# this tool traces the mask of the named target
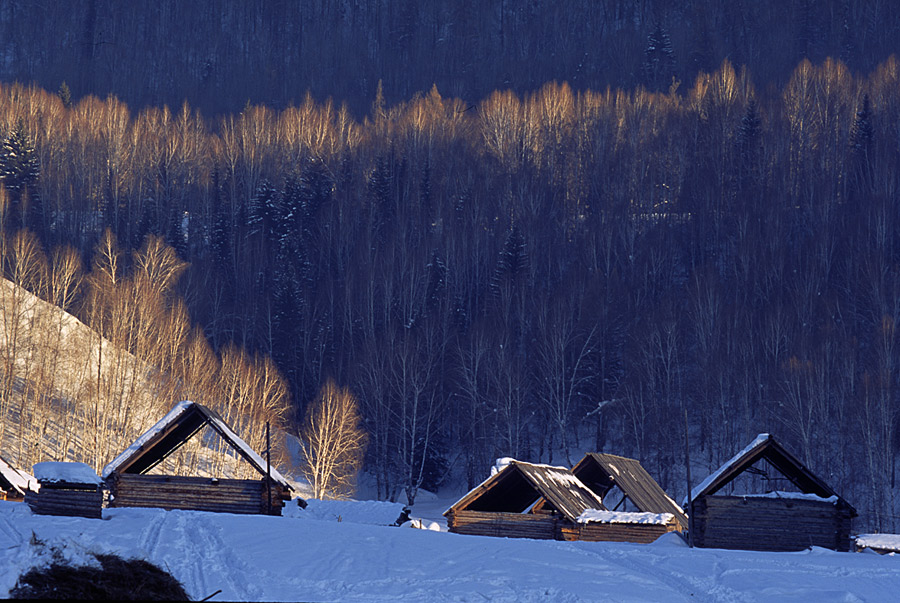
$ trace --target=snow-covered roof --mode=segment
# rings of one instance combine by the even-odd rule
[[[191,408],[194,403],[189,401],[181,401],[176,404],[165,416],[143,434],[125,450],[109,463],[104,468],[101,475],[105,479],[111,475],[127,460],[138,454],[153,439],[163,432],[171,425],[182,415]]]
[[[493,499],[491,506],[503,507],[503,512],[521,512],[530,507],[543,498],[563,515],[573,522],[586,509],[594,508],[603,509],[602,500],[586,486],[567,468],[548,465],[529,463],[510,459],[499,472],[494,473],[455,503],[445,514],[452,511],[463,510],[487,495]],[[509,492],[504,493],[493,489],[507,479],[517,479],[511,476],[516,473],[520,474],[530,486],[527,495],[519,489],[515,494]]]
[[[613,487],[617,487],[640,512],[655,514],[672,513],[683,529],[688,528],[688,519],[681,507],[670,497],[637,460],[606,453],[592,453],[587,454],[576,465],[572,471],[580,480],[602,497]]]
[[[231,429],[219,415],[203,405],[190,401],[183,401],[176,404],[167,414],[103,469],[102,475],[105,479],[118,472],[124,471],[144,456],[153,452],[154,459],[141,463],[142,472],[148,470],[163,458],[179,447],[197,431],[204,423],[208,424],[264,477],[266,473],[266,461]],[[185,431],[184,439],[175,439],[163,445],[162,441],[166,435],[172,433],[179,423],[189,418],[196,429]],[[290,483],[272,466],[269,472],[270,478],[291,491]]]
[[[857,548],[869,548],[878,549],[895,552],[900,552],[900,534],[861,534],[856,537]]]
[[[103,481],[90,466],[84,463],[78,462],[42,462],[34,465],[33,470],[35,478],[42,484],[55,483],[82,484],[87,484],[100,485]]]
[[[625,512],[607,511],[592,509],[586,509],[577,519],[578,523],[605,523],[628,524],[644,524],[665,525],[671,522],[675,517],[672,513]]]
[[[852,517],[857,516],[857,512],[847,501],[842,498],[825,482],[814,474],[769,434],[763,433],[756,437],[751,443],[716,470],[696,487],[691,490],[691,501],[705,495],[713,495],[759,461],[763,460],[797,487],[800,493],[816,495],[816,500],[830,500],[834,497],[833,503],[849,510]],[[770,495],[774,497],[784,493]],[[689,504],[686,498],[684,504]]]
[[[734,466],[751,451],[764,442],[770,439],[770,434],[766,433],[761,433],[750,444],[722,465],[714,472],[707,477],[698,485],[691,490],[691,500],[695,499],[723,474]],[[687,506],[688,502],[686,497],[683,502],[682,506]]]
[[[28,474],[13,467],[0,456],[0,476],[23,496],[27,490],[32,489],[36,484],[35,478]]]

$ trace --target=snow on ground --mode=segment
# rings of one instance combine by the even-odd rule
[[[332,500],[328,501],[313,499],[306,500],[307,506],[304,510],[298,506],[295,500],[288,504],[283,513],[285,517],[301,519],[311,519],[327,521],[336,521],[386,526],[393,525],[400,515],[404,507],[402,504],[383,501],[350,501]]]
[[[676,534],[668,534],[652,545],[489,538],[383,526],[399,505],[372,502],[320,503],[310,501],[310,515],[290,508],[286,517],[247,516],[150,509],[105,509],[102,520],[33,515],[24,503],[0,502],[0,597],[13,586],[18,575],[33,564],[48,561],[54,546],[64,557],[83,562],[93,553],[109,552],[145,558],[174,573],[195,600],[222,589],[212,600],[405,601],[785,601],[893,601],[900,578],[900,557],[844,553],[818,549],[795,553],[765,553],[687,548]]]

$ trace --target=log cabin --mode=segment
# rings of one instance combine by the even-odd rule
[[[688,518],[680,506],[666,493],[637,460],[625,457],[603,453],[588,453],[571,469],[574,475],[601,498],[606,508],[616,511],[657,514],[670,514],[674,517],[676,531],[683,532],[688,529]],[[635,530],[638,534],[643,530],[649,533],[641,541],[651,538],[654,530],[647,523],[635,525]]]
[[[110,491],[110,507],[149,507],[231,513],[280,515],[285,502],[291,499],[292,486],[275,468],[267,467],[267,463],[238,436],[216,412],[200,404],[187,401],[177,404],[171,411],[104,468],[102,476]],[[230,479],[195,476],[153,475],[147,473],[207,426],[216,432],[236,453],[250,464],[260,475],[260,479]]]
[[[42,462],[34,465],[33,469],[38,485],[37,491],[32,490],[26,491],[25,500],[33,513],[45,515],[74,516],[101,519],[103,501],[102,480],[89,465],[79,462]]]
[[[23,501],[28,491],[37,489],[37,482],[35,478],[28,474],[16,468],[2,457],[0,457],[0,500]]]
[[[506,465],[464,496],[445,512],[450,533],[503,537],[565,540],[562,526],[574,528],[580,515],[587,509],[604,509],[601,500],[566,468],[510,460]]]
[[[884,555],[892,555],[900,554],[900,534],[878,533],[872,534],[860,534],[855,537],[855,551],[860,552],[869,550]]]
[[[651,542],[663,533],[675,530],[677,524],[673,514],[610,512],[604,506],[600,498],[566,468],[510,460],[505,466],[464,496],[443,514],[448,518],[448,530],[455,533],[501,537],[564,540]]]
[[[815,546],[841,551],[851,551],[851,523],[857,512],[851,505],[768,434],[761,434],[753,442],[723,465],[692,490],[685,504],[690,515],[693,544],[698,547],[772,551],[799,551]],[[743,476],[753,477],[738,487],[735,481]]]

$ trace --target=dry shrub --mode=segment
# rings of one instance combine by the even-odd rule
[[[48,566],[33,568],[18,578],[16,586],[9,593],[11,599],[71,599],[94,600],[190,600],[181,583],[164,570],[142,559],[126,559],[110,554],[95,554],[99,566],[74,566],[58,560]]]

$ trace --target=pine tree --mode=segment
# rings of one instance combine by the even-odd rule
[[[374,230],[377,239],[381,241],[385,239],[385,232],[392,223],[394,216],[394,210],[391,192],[393,179],[388,160],[382,154],[376,158],[376,163],[367,183]]]
[[[232,223],[230,213],[225,203],[220,184],[220,173],[217,165],[213,172],[213,221],[210,239],[213,261],[218,268],[224,271],[231,266]]]
[[[269,240],[274,232],[275,220],[278,212],[276,206],[276,191],[266,179],[259,186],[251,202],[247,220],[248,232],[248,236],[252,236],[260,234]]]
[[[326,164],[322,161],[314,158],[306,165],[301,174],[300,181],[300,190],[306,216],[311,219],[315,218],[321,208],[332,198],[334,190],[334,180]]]
[[[172,208],[169,213],[169,218],[165,235],[166,242],[174,249],[180,258],[187,259],[187,250],[186,234],[184,226],[185,212],[177,208]]]
[[[869,96],[865,94],[850,131],[850,188],[849,193],[851,197],[870,190],[873,177],[870,161],[870,153],[874,135],[874,130],[870,105]]]
[[[669,36],[659,23],[648,37],[648,44],[645,50],[645,59],[643,67],[645,83],[649,89],[654,91],[667,90],[675,76],[675,61],[674,54]]]
[[[71,108],[72,103],[71,92],[67,84],[64,80],[60,86],[58,91],[58,95],[65,109]]]
[[[9,225],[15,228],[26,226],[40,232],[43,219],[42,205],[37,184],[40,173],[39,161],[34,148],[25,132],[23,123],[19,121],[16,126],[5,138],[0,149],[0,177],[9,195]]]
[[[286,178],[283,193],[280,198],[277,209],[277,218],[276,235],[280,250],[290,254],[292,250],[296,251],[300,247],[306,222],[305,217],[305,206],[301,182],[301,177],[293,174]]]
[[[852,153],[863,158],[867,158],[870,146],[874,136],[874,129],[872,124],[871,115],[870,102],[868,94],[864,94],[861,108],[857,111],[855,120],[851,129],[850,140],[851,149]]]
[[[499,276],[507,276],[514,280],[523,272],[526,267],[528,262],[525,248],[525,240],[518,225],[515,225],[507,237],[500,259],[498,270]]]
[[[758,145],[761,133],[761,119],[758,110],[757,104],[755,99],[751,98],[749,102],[744,116],[742,117],[737,136],[738,149],[741,161],[741,172],[743,176],[752,172],[755,165]]]

